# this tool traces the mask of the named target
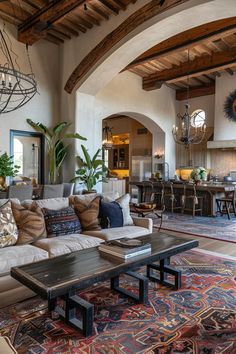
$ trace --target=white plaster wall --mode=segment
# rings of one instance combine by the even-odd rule
[[[213,127],[214,125],[215,111],[215,95],[208,95],[206,96],[198,97],[187,100],[190,105],[189,113],[190,111],[191,115],[195,110],[200,109],[202,109],[206,114],[206,123],[207,127]],[[184,101],[178,101],[178,109],[181,114],[183,114],[185,110],[184,104],[186,103],[185,99]]]
[[[236,140],[236,123],[229,120],[224,116],[223,108],[225,100],[230,93],[236,89],[236,75],[231,76],[226,73],[221,75],[221,77],[217,77],[216,82],[215,108],[214,136],[214,140]]]
[[[141,78],[131,73],[126,72],[119,75],[115,78],[102,90],[95,96],[84,94],[77,91],[76,120],[76,125],[79,129],[80,133],[85,135],[88,139],[87,145],[91,153],[101,146],[102,138],[102,120],[107,117],[117,114],[127,115],[139,121],[153,133],[153,151],[160,149],[165,149],[165,159],[170,165],[170,176],[174,175],[175,165],[175,145],[173,140],[171,131],[175,118],[176,112],[175,91],[165,86],[158,90],[147,92],[142,90]],[[79,152],[80,143],[78,141],[77,146],[77,151]]]
[[[53,123],[60,120],[59,111],[59,94],[60,90],[59,79],[59,47],[46,41],[41,41],[29,48],[31,61],[38,85],[38,93],[25,106],[15,111],[0,115],[0,153],[7,151],[9,154],[10,144],[10,129],[33,131],[33,130],[26,122],[26,118],[30,118],[34,121],[39,122],[51,127]],[[22,71],[29,72],[28,62],[26,56],[25,45],[17,41],[17,29],[9,25],[7,27],[7,32],[11,40],[14,51],[18,56],[18,62]]]

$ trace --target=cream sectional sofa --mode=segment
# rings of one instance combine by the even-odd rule
[[[10,271],[11,267],[30,263],[83,249],[97,246],[105,240],[109,240],[124,237],[128,237],[132,238],[151,233],[152,231],[152,220],[147,218],[133,218],[134,224],[117,228],[103,229],[100,231],[89,231],[79,234],[73,234],[51,238],[43,238],[32,244],[10,246],[0,249],[0,308],[34,295],[32,291],[22,285],[10,276]],[[69,206],[69,198],[57,198],[38,201],[39,206],[56,210]],[[0,205],[4,204],[7,200],[0,200]],[[25,203],[30,203],[33,201],[28,201]]]

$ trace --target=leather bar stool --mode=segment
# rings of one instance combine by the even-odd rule
[[[235,214],[233,215],[236,216],[235,203],[236,193],[234,188],[234,191],[228,192],[228,193],[226,192],[224,197],[216,199],[217,209],[217,213],[218,211],[221,215],[222,216],[223,214],[227,214],[229,221],[230,219],[230,214],[231,212]]]
[[[194,218],[196,212],[199,212],[201,216],[202,215],[202,211],[203,203],[204,196],[198,195],[197,192],[195,184],[193,184],[190,194],[187,194],[186,191],[186,185],[184,185],[183,204],[182,212],[184,213],[186,211],[191,211]]]

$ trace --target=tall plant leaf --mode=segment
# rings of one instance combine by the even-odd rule
[[[69,127],[69,126],[72,124],[67,122],[64,122],[57,124],[53,129],[54,134],[59,135],[64,129]]]

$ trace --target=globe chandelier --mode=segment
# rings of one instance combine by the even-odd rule
[[[179,112],[177,115],[178,121],[177,125],[173,124],[172,133],[174,140],[177,144],[183,145],[187,148],[192,144],[198,144],[202,142],[205,136],[206,130],[206,124],[195,125],[196,118],[199,113],[197,111],[192,114],[189,113],[190,104],[188,103],[189,97],[189,74],[187,80],[187,99],[185,105],[185,111],[182,116]],[[189,49],[188,51],[188,63],[189,61]]]
[[[21,107],[31,100],[37,91],[37,85],[34,74],[32,68],[28,50],[28,46],[26,44],[26,54],[29,67],[30,73],[27,74],[22,72],[17,62],[18,57],[16,53],[12,50],[12,44],[8,35],[5,30],[5,24],[2,31],[0,28],[0,113],[8,113],[17,109]]]

